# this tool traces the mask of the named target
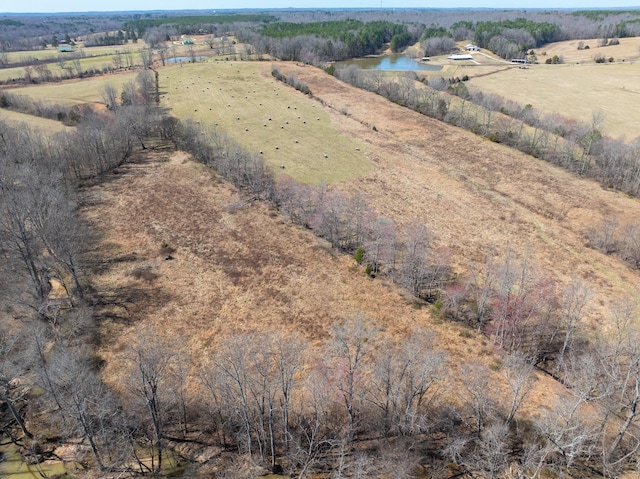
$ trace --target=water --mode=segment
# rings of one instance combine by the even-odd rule
[[[61,461],[47,461],[41,464],[34,465],[30,465],[23,461],[17,447],[10,443],[0,447],[0,452],[2,455],[2,460],[0,463],[0,477],[14,479],[39,479],[50,476],[61,475],[66,472],[65,464]]]
[[[176,57],[168,58],[166,61],[169,63],[178,63],[185,62],[200,61],[205,59],[208,57],[202,56],[196,56],[192,58],[193,57],[187,56],[182,56],[180,57]]]
[[[401,54],[390,54],[377,57],[372,57],[350,60],[336,63],[336,68],[342,68],[351,65],[356,65],[363,69],[372,70],[395,71],[440,71],[442,67],[422,62],[418,62],[413,59]]]

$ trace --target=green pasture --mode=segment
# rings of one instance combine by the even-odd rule
[[[59,52],[56,48],[49,47],[46,49],[15,52],[10,52],[6,53],[9,63],[21,62],[26,60],[33,59],[51,61],[56,61],[61,57],[74,55],[74,53],[82,52],[85,57],[109,56],[114,54],[118,51],[122,52],[127,49],[133,52],[145,47],[144,42],[138,40],[138,43],[130,43],[123,45],[97,46],[93,47],[85,47],[81,44],[74,46],[74,52],[64,53]]]
[[[178,118],[190,118],[204,125],[216,126],[249,151],[262,156],[277,173],[285,173],[300,181],[310,183],[332,183],[362,175],[373,168],[363,153],[364,145],[352,138],[337,131],[321,104],[289,86],[274,79],[270,74],[270,65],[261,62],[219,61],[209,61],[195,64],[174,65],[161,70],[160,77],[163,104],[169,107]]]

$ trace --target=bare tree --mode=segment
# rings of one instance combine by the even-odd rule
[[[510,402],[509,411],[505,423],[508,424],[513,420],[517,411],[521,405],[524,399],[531,389],[533,377],[533,365],[532,361],[521,353],[513,353],[506,357],[504,364],[504,375],[507,381],[512,396]]]
[[[372,379],[367,398],[382,411],[385,431],[408,436],[419,434],[427,430],[429,407],[437,398],[438,387],[446,373],[446,356],[433,350],[433,332],[417,327],[401,345],[382,341],[380,354],[372,364]]]
[[[174,353],[171,347],[156,337],[143,334],[131,347],[128,358],[129,382],[129,391],[133,398],[146,413],[148,419],[140,421],[146,425],[145,432],[147,437],[150,454],[150,464],[144,466],[152,473],[157,474],[163,468],[165,429],[168,411],[172,408],[175,401],[173,393],[168,390],[168,380],[174,357]]]
[[[117,97],[118,95],[117,90],[114,85],[109,83],[104,86],[101,93],[102,98],[105,105],[109,110],[115,110],[119,107]]]
[[[561,310],[560,325],[565,332],[561,350],[558,357],[558,362],[562,362],[567,349],[571,347],[576,333],[584,316],[587,303],[591,295],[591,289],[588,284],[580,280],[577,280],[565,288],[561,301]]]
[[[372,344],[376,331],[372,326],[369,319],[360,313],[343,320],[332,327],[332,340],[330,349],[333,359],[330,382],[339,395],[343,403],[347,418],[345,437],[350,444],[353,440],[358,424],[361,404],[364,392],[361,374],[365,359],[371,350]]]

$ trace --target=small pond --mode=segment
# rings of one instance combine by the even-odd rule
[[[14,479],[39,479],[50,476],[61,475],[66,472],[65,464],[61,461],[46,461],[45,463],[30,465],[25,462],[14,444],[10,443],[0,447],[0,453],[1,457],[0,464],[0,477]]]
[[[352,65],[356,65],[363,69],[373,70],[394,71],[440,71],[442,67],[437,65],[431,65],[425,62],[420,62],[401,54],[390,54],[377,57],[371,57],[349,60],[336,63],[336,68],[343,68]]]
[[[168,58],[166,61],[169,63],[179,63],[184,62],[201,61],[207,58],[206,56],[197,56],[193,57],[189,56],[182,56],[180,57],[176,57]]]

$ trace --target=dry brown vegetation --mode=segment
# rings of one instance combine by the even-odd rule
[[[416,327],[434,329],[436,349],[448,352],[450,374],[443,383],[447,403],[463,404],[465,363],[479,362],[489,367],[491,382],[503,408],[508,408],[508,390],[502,372],[501,353],[488,338],[459,324],[445,322],[435,307],[414,298],[385,279],[370,279],[352,257],[339,253],[307,230],[292,224],[274,208],[247,197],[185,154],[157,144],[83,190],[83,215],[102,237],[94,252],[92,286],[99,300],[100,350],[105,380],[126,396],[123,362],[142,333],[160,336],[164,345],[194,357],[193,372],[207,362],[223,339],[234,333],[270,331],[301,334],[320,352],[336,323],[359,314],[400,342]],[[611,307],[640,287],[640,275],[621,260],[588,247],[590,231],[614,215],[622,223],[632,223],[640,212],[638,201],[503,146],[393,104],[379,96],[353,88],[315,68],[287,63],[275,64],[285,76],[292,74],[312,90],[310,98],[274,81],[267,63],[207,63],[163,69],[171,89],[165,104],[176,107],[173,113],[186,118],[201,109],[204,90],[186,93],[184,79],[220,75],[230,95],[244,92],[231,86],[240,80],[257,79],[256,90],[273,94],[263,113],[284,115],[280,96],[302,113],[319,112],[308,129],[279,128],[276,142],[300,140],[300,150],[286,157],[286,173],[310,183],[329,178],[330,188],[362,196],[377,214],[391,218],[399,225],[426,224],[433,235],[437,251],[453,265],[451,281],[463,283],[472,269],[481,269],[488,253],[504,256],[508,250],[531,259],[537,276],[561,287],[581,279],[591,285],[594,293],[589,308],[589,337],[606,337],[611,329]],[[205,97],[210,104],[195,117],[203,124],[219,123],[238,143],[255,151],[262,143],[275,141],[269,133],[251,134],[258,119],[254,105],[238,102],[227,113],[222,92]],[[559,383],[540,373],[520,417],[535,420],[554,410],[556,399],[566,394]],[[332,162],[317,162],[318,145],[325,147]],[[272,167],[283,161],[270,154],[266,159]],[[240,129],[236,125],[240,112],[247,113]],[[322,168],[343,169],[323,174]]]
[[[102,322],[102,355],[106,359],[108,377],[117,377],[117,357],[139,330],[155,330],[205,357],[219,338],[232,331],[285,329],[300,331],[313,342],[326,338],[330,323],[361,310],[383,329],[402,335],[410,325],[437,325],[440,345],[452,353],[452,365],[484,356],[489,364],[496,353],[477,336],[459,333],[457,326],[435,323],[427,308],[415,308],[414,301],[386,282],[367,278],[352,258],[332,252],[326,243],[290,224],[266,206],[250,202],[183,154],[157,153],[152,157],[124,166],[111,179],[87,191],[92,200],[86,214],[104,235],[102,253],[108,258],[105,272],[94,279],[98,291],[128,291],[128,308],[111,311],[113,320]],[[366,144],[368,159],[376,166],[373,172],[337,185],[346,192],[360,192],[377,211],[401,223],[424,222],[431,228],[440,247],[449,250],[456,273],[464,276],[470,265],[478,266],[490,250],[529,252],[539,272],[563,284],[579,276],[593,285],[597,297],[591,310],[593,335],[608,331],[607,307],[638,286],[639,276],[623,263],[587,247],[587,230],[601,219],[613,214],[629,219],[638,214],[638,202],[532,158],[392,104],[375,95],[352,88],[314,68],[279,63],[284,74],[292,72],[310,87],[336,130]],[[556,385],[540,377],[535,404],[544,408]],[[172,260],[165,260],[160,250],[168,245],[175,249]]]

